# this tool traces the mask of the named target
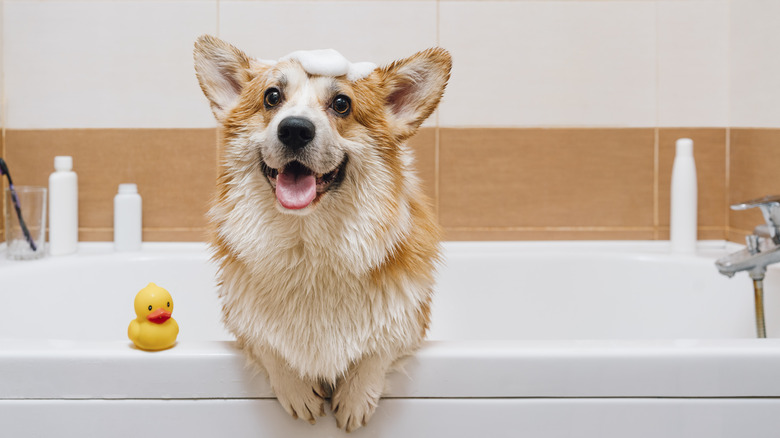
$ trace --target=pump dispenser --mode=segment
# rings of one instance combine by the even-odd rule
[[[141,249],[142,233],[142,201],[141,197],[138,193],[136,184],[119,184],[118,192],[114,199],[114,242],[115,250],[120,251],[137,251]]]
[[[673,165],[671,187],[670,236],[672,253],[692,253],[696,252],[697,232],[697,178],[693,152],[693,140],[686,138],[681,138],[676,141],[676,154]]]
[[[54,160],[55,171],[49,176],[49,253],[54,256],[70,254],[76,252],[78,239],[78,187],[77,176],[73,169],[73,160],[71,156],[56,156]]]

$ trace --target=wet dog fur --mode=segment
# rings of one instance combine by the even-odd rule
[[[212,255],[219,264],[219,288],[224,322],[250,360],[264,370],[281,405],[290,415],[313,423],[324,414],[328,396],[338,425],[350,432],[366,424],[374,412],[385,385],[385,374],[400,360],[420,347],[429,323],[434,274],[439,255],[440,230],[414,170],[413,154],[405,142],[437,107],[449,77],[451,58],[444,49],[429,49],[377,69],[360,81],[308,74],[295,59],[269,65],[251,58],[232,45],[210,36],[202,36],[195,44],[196,75],[217,119],[221,157],[216,196],[209,213]],[[305,207],[286,208],[274,191],[282,172],[299,172],[295,177],[316,177],[316,197]],[[314,137],[303,147],[293,149],[280,140],[280,125],[288,117],[305,118],[316,128]]]

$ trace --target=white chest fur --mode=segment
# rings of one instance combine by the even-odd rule
[[[425,288],[406,279],[376,285],[369,274],[355,275],[300,248],[300,263],[282,270],[276,269],[277,263],[267,263],[250,270],[224,270],[221,294],[226,313],[225,321],[229,329],[247,342],[260,343],[280,353],[292,367],[304,375],[334,380],[344,374],[351,363],[368,353],[396,355],[401,351],[415,347],[421,335],[416,312],[425,296]]]

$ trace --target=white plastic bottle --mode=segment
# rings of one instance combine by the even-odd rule
[[[676,154],[673,165],[671,185],[670,236],[672,253],[692,253],[696,252],[697,234],[697,180],[695,163],[693,153],[693,140],[686,138],[681,138],[676,141]]]
[[[77,176],[73,169],[73,160],[71,156],[56,156],[54,160],[55,171],[49,176],[49,253],[54,256],[75,253],[77,249],[78,235],[78,185]]]
[[[136,184],[119,184],[118,192],[114,199],[114,246],[116,251],[137,251],[141,249],[142,233],[142,201],[141,197],[138,193]]]

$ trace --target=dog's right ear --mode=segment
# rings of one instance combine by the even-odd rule
[[[196,74],[203,92],[210,101],[212,110],[217,120],[221,122],[237,103],[244,87],[254,78],[257,73],[252,67],[258,65],[240,50],[218,38],[208,35],[203,35],[195,41],[194,57]]]

